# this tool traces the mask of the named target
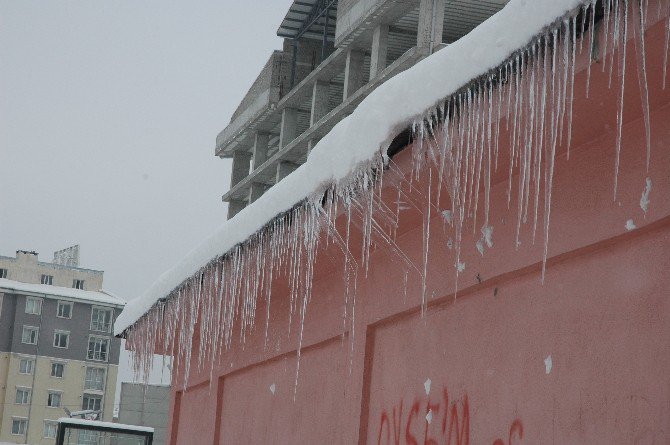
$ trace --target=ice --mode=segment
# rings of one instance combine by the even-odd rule
[[[385,250],[403,276],[405,303],[427,309],[429,292],[428,279],[433,234],[443,230],[450,260],[454,263],[453,280],[456,295],[460,276],[466,269],[465,259],[476,249],[482,255],[494,245],[489,192],[501,150],[510,150],[501,156],[510,214],[516,211],[516,247],[521,246],[525,227],[532,225],[532,240],[542,235],[542,276],[544,280],[549,249],[555,161],[560,152],[570,153],[572,130],[576,50],[587,40],[592,51],[596,1],[561,0],[511,1],[504,9],[468,35],[380,86],[315,146],[306,163],[233,218],[160,279],[141,298],[130,303],[116,323],[116,333],[126,332],[130,349],[137,355],[136,372],[144,374],[157,345],[174,359],[174,368],[184,374],[177,377],[186,384],[193,361],[201,371],[208,364],[210,375],[236,341],[244,347],[253,330],[262,329],[264,348],[275,343],[270,329],[274,282],[279,275],[288,280],[288,331],[297,351],[294,397],[297,393],[302,347],[317,258],[324,243],[341,253],[343,283],[342,338],[350,342],[350,371],[353,367],[358,280],[368,276],[375,249]],[[633,38],[643,40],[647,12],[633,1],[605,1],[603,61],[617,62],[618,101],[614,175],[616,196],[622,138],[626,52],[630,14],[634,17]],[[410,211],[420,215],[422,226],[421,257],[407,254],[398,244],[396,237],[401,215]],[[406,128],[412,128],[411,171],[408,176],[385,152],[394,135]],[[639,87],[648,108],[647,66],[644,41],[636,41]],[[408,276],[421,285],[420,298],[408,294]],[[639,203],[644,212],[649,208],[650,179]],[[387,178],[390,182],[395,200],[381,197]],[[648,160],[650,135],[648,109],[645,113]],[[577,27],[589,26],[588,35],[577,34]],[[443,211],[440,195],[451,201]],[[580,9],[585,17],[581,24],[575,17]],[[627,221],[626,230],[636,228],[633,220]],[[193,340],[201,338],[195,351]],[[442,224],[432,227],[433,218]]]

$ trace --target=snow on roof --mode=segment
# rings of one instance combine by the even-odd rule
[[[99,428],[112,429],[121,429],[129,431],[144,432],[154,433],[154,427],[139,426],[108,422],[96,421],[77,418],[61,418],[57,421],[62,424],[65,424],[81,426],[90,426]]]
[[[117,296],[105,291],[90,291],[49,285],[24,283],[7,279],[0,279],[0,292],[12,293],[12,291],[37,295],[42,295],[46,297],[60,297],[90,303],[98,303],[112,305],[120,307],[126,304],[124,300]]]
[[[453,94],[473,80],[502,64],[514,52],[526,46],[532,39],[557,20],[589,0],[511,0],[505,7],[462,38],[387,81],[365,98],[352,114],[337,124],[314,148],[305,163],[259,198],[221,226],[173,267],[161,275],[155,283],[140,297],[129,302],[116,323],[115,334],[119,335],[138,320],[159,300],[166,297],[185,280],[192,276],[213,259],[224,254],[253,235],[278,215],[289,210],[313,194],[321,192],[332,184],[344,180],[388,147],[393,138],[445,98]]]

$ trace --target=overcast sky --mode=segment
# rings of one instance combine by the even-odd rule
[[[13,255],[16,249],[37,250],[42,261],[51,261],[54,250],[78,243],[82,248],[81,266],[105,270],[105,288],[129,300],[142,293],[155,279],[225,220],[226,209],[220,198],[229,184],[230,161],[214,157],[215,136],[227,125],[230,116],[274,49],[282,47],[276,31],[291,1],[287,0],[234,1],[230,0],[171,1],[167,0],[83,1],[0,0],[0,254]]]
[[[169,268],[225,220],[226,208],[220,198],[229,185],[230,161],[214,157],[215,139],[273,51],[282,47],[276,32],[291,0],[136,0],[96,1],[52,0],[0,0],[0,255],[13,256],[17,249],[39,251],[41,261],[52,261],[53,251],[75,244],[81,244],[81,266],[105,271],[104,288],[128,300],[140,296],[161,273]]]

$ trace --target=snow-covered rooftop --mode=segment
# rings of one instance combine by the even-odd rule
[[[88,426],[106,429],[122,429],[131,432],[144,432],[151,433],[155,432],[153,427],[140,426],[98,421],[75,418],[60,418],[57,422],[64,424],[82,426]]]
[[[260,230],[277,216],[289,210],[312,195],[323,191],[333,184],[347,179],[356,171],[387,149],[394,137],[448,96],[453,94],[472,81],[500,65],[516,51],[524,47],[547,27],[589,0],[511,0],[501,11],[488,19],[466,36],[384,83],[367,97],[350,116],[344,119],[314,147],[305,164],[273,187],[256,201],[221,226],[173,267],[161,275],[155,283],[140,297],[129,302],[117,321],[115,334],[120,334],[133,324],[159,300],[168,296],[173,290],[215,258],[224,254]]]
[[[127,303],[119,297],[105,291],[90,291],[49,285],[25,283],[7,279],[0,279],[0,292],[5,292],[10,293],[15,292],[26,293],[32,295],[37,295],[46,297],[67,298],[67,299],[89,303],[96,303],[112,305],[120,307]]]

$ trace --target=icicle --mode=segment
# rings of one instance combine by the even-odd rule
[[[622,138],[624,99],[625,82],[626,72],[626,46],[628,31],[628,0],[622,0],[624,4],[623,9],[623,43],[620,49],[621,54],[620,59],[620,92],[617,116],[616,154],[615,161],[614,194],[613,192],[613,200],[616,200],[618,188],[618,178],[620,162],[620,157]]]
[[[595,28],[596,0],[591,0],[590,15],[591,20],[589,30],[589,56],[587,64],[586,96],[588,99],[590,90],[591,68],[593,61],[593,48],[595,44]],[[607,45],[607,41],[609,18],[609,0],[604,0],[603,5],[605,9],[605,17],[604,21],[605,25],[605,40],[603,44],[603,60],[605,60],[605,56]],[[605,65],[603,62],[603,70]]]
[[[645,36],[646,26],[646,9],[642,0],[639,0],[639,8],[633,8],[637,16],[635,22],[636,26],[635,41],[638,81],[642,103],[643,118],[645,129],[646,155],[646,168],[648,173],[650,163],[651,151],[651,131],[649,101],[649,93],[647,77]]]
[[[666,20],[665,29],[665,43],[663,57],[663,77],[662,86],[665,91],[666,87],[667,72],[668,60],[668,54],[670,50],[670,2],[668,2],[668,9],[665,13],[669,16]]]
[[[576,55],[576,50],[577,40],[576,29],[577,25],[576,20],[576,16],[573,16],[572,21],[572,29],[571,40],[572,46],[570,66],[570,81],[568,105],[568,117],[567,152],[567,159],[570,159],[570,151],[572,139],[573,108],[575,75]]]

